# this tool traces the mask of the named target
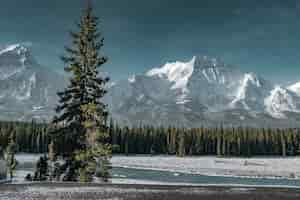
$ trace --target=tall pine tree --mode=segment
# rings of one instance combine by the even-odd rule
[[[103,139],[107,136],[107,127],[106,123],[108,114],[106,106],[102,101],[102,99],[106,93],[105,86],[109,79],[103,76],[99,73],[99,69],[108,59],[101,55],[100,51],[103,46],[104,39],[98,30],[98,18],[94,16],[92,7],[90,2],[84,12],[78,25],[79,31],[70,33],[73,40],[72,46],[65,48],[67,54],[61,58],[66,65],[65,71],[70,74],[70,82],[66,89],[62,92],[58,92],[59,100],[59,104],[56,109],[57,115],[53,120],[55,129],[52,133],[52,141],[55,147],[57,155],[61,155],[67,161],[63,168],[65,171],[65,176],[64,180],[69,181],[77,181],[82,174],[83,169],[88,168],[84,163],[95,163],[92,161],[86,161],[87,158],[97,160],[94,155],[90,154],[94,144],[103,147],[108,145],[98,145],[107,141]],[[89,178],[80,178],[82,180],[92,180]],[[88,152],[89,156],[79,156],[77,154],[86,155]],[[87,108],[93,110],[87,114]],[[85,157],[84,161],[80,160],[81,157]],[[90,170],[88,174],[94,174]],[[91,126],[93,127],[91,132]],[[102,138],[98,139],[94,137]]]

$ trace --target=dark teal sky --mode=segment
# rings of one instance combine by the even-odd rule
[[[205,55],[219,57],[227,63],[237,65],[245,71],[253,71],[266,78],[284,84],[295,81],[300,81],[300,1],[294,0],[198,0],[94,0],[96,13],[102,20],[101,29],[105,37],[105,54],[111,59],[105,68],[114,80],[122,79],[133,73],[141,73],[148,69],[162,64],[168,61],[179,60],[188,60],[194,55]],[[63,47],[70,43],[68,30],[75,28],[75,21],[79,19],[84,0],[1,0],[0,13],[0,44],[7,44],[21,42],[31,42],[33,51],[40,63],[57,71],[62,71],[63,66],[58,57],[63,53]]]

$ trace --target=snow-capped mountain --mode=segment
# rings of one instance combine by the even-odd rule
[[[296,83],[288,87],[289,90],[295,93],[300,96],[300,82],[299,82],[297,83]]]
[[[40,66],[31,54],[29,47],[21,44],[14,44],[0,49],[0,113],[1,111],[0,119],[11,120],[29,120],[35,118],[43,120],[49,119],[53,113],[53,109],[57,101],[56,95],[57,89],[62,87],[64,84],[64,79],[63,77]]]
[[[296,112],[296,113],[300,112],[299,107],[300,109],[300,97],[299,97],[294,93],[286,89],[279,86],[277,86],[272,90],[271,90],[270,94],[271,95],[264,99],[265,103],[266,111],[272,116],[276,118],[286,118],[285,112]]]
[[[300,101],[299,97],[294,90],[277,86],[253,73],[243,73],[235,67],[227,65],[216,59],[205,57],[193,57],[189,62],[170,62],[158,68],[154,68],[142,75],[137,75],[133,76],[126,81],[122,81],[113,85],[110,89],[107,100],[110,106],[113,117],[126,124],[144,123],[159,124],[198,126],[203,125],[213,125],[217,123],[225,123],[233,125],[239,125],[244,124],[256,126],[269,126],[274,124],[278,126],[291,125],[300,125],[299,120]]]
[[[143,74],[131,76],[127,80],[111,83],[105,101],[109,106],[112,117],[120,123],[130,125],[142,123],[146,124],[187,126],[193,127],[206,126],[214,126],[219,124],[259,126],[298,126],[300,122],[300,83],[296,84],[286,88],[277,86],[253,73],[245,73],[233,66],[227,65],[219,60],[207,57],[194,56],[191,60],[184,62],[169,62],[160,67],[151,69]],[[54,108],[57,103],[56,91],[64,89],[66,82],[64,77],[39,65],[26,45],[17,44],[0,48],[0,120],[29,120],[33,119],[48,120],[54,115]]]

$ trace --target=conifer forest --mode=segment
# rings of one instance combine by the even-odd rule
[[[233,127],[229,128],[220,126],[215,128],[196,128],[158,127],[142,125],[135,127],[123,127],[111,121],[108,129],[109,137],[109,142],[112,146],[112,150],[114,154],[122,154],[126,155],[135,154],[150,154],[155,155],[159,154],[183,156],[196,156],[206,155],[229,156],[240,156],[244,157],[257,156],[293,156],[300,155],[300,129],[283,129],[261,128],[239,127]],[[47,153],[50,142],[50,138],[51,126],[45,123],[37,123],[33,121],[29,123],[19,122],[0,122],[0,145],[4,150],[8,143],[10,135],[14,133],[17,146],[18,152],[37,153]],[[62,151],[67,148],[68,142],[62,140],[60,146]]]

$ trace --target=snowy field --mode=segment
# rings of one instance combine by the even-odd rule
[[[23,153],[19,153],[18,155],[17,153],[15,157],[18,162],[18,166],[19,165],[29,164],[33,162],[37,162],[39,160],[40,156],[43,156],[43,154],[33,154]]]
[[[24,183],[25,181],[24,179],[27,174],[33,174],[35,169],[36,164],[42,154],[30,154],[20,153],[15,156],[18,163],[17,168],[17,169],[14,173],[14,182],[17,183]]]
[[[158,171],[171,172],[172,176],[177,177],[181,177],[180,173],[223,177],[268,178],[296,179],[300,180],[300,158],[296,157],[290,158],[273,157],[247,158],[229,158],[207,157],[190,157],[180,158],[173,156],[124,156],[114,155],[111,161],[114,168],[120,167],[128,170],[114,171],[113,176],[112,183],[133,184],[160,184],[160,182],[155,179],[147,179],[143,174],[143,172],[130,171],[129,169],[155,170]],[[19,183],[24,183],[24,177],[29,173],[33,173],[37,161],[40,155],[36,154],[18,154],[16,157],[18,161],[18,168],[15,174],[14,182]],[[134,178],[128,174],[134,173]],[[186,182],[181,185],[187,184]]]
[[[240,177],[263,178],[289,178],[293,179],[295,178],[300,179],[300,158],[296,157],[290,158],[273,157],[273,158],[262,157],[258,158],[229,158],[207,157],[190,157],[180,158],[173,156],[128,156],[130,157],[122,156],[113,156],[112,161],[113,167],[118,167],[142,169],[166,171],[194,174],[213,176],[229,176]]]

